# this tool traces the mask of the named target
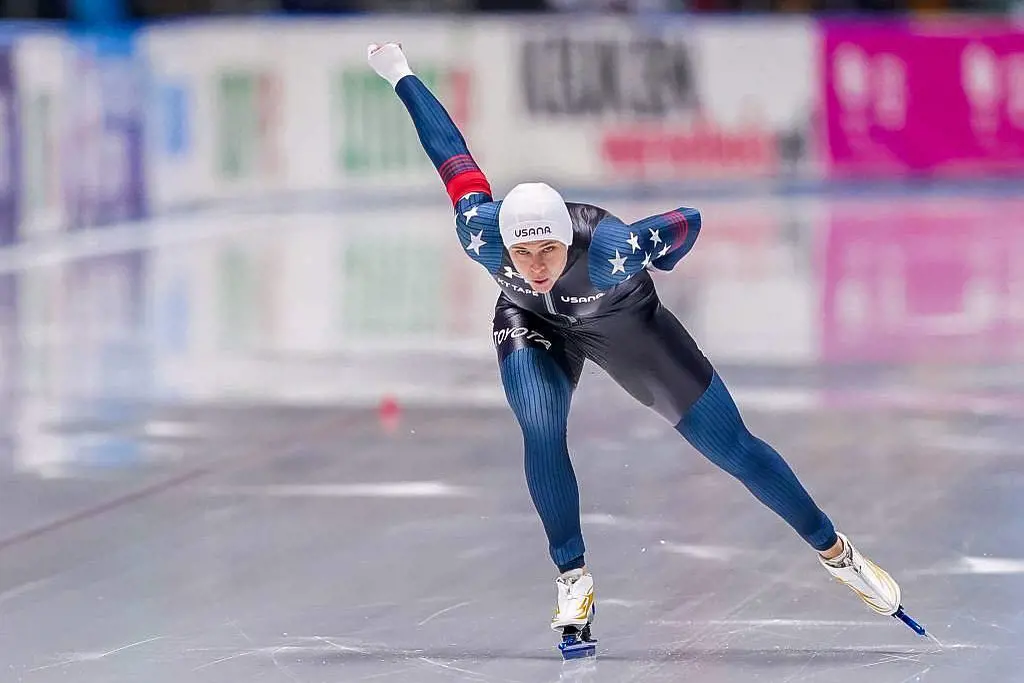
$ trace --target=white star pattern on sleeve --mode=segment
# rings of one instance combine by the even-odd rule
[[[612,269],[611,274],[613,275],[618,272],[622,272],[625,273],[625,264],[628,258],[620,256],[619,250],[615,250],[615,258],[607,260],[612,264]]]
[[[650,253],[649,255],[646,251],[644,254],[644,258],[641,267],[646,269],[649,266],[651,262]]]
[[[656,245],[659,243],[664,243],[660,237],[660,229],[649,229],[651,235],[651,239],[652,245]]]
[[[659,258],[664,256],[669,252],[671,248],[671,244],[666,244],[663,249],[659,252],[658,256]]]
[[[473,206],[468,210],[464,212],[463,211],[463,215],[468,223],[474,216],[475,218],[478,214],[478,206]]]
[[[627,241],[632,249],[631,253],[634,253],[640,249],[640,246],[638,240],[639,239],[637,235],[631,232],[628,240]]]
[[[479,256],[481,247],[487,244],[486,242],[481,239],[483,230],[474,235],[470,232],[470,243],[464,248],[468,251],[474,251]]]

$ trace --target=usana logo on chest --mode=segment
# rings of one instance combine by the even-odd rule
[[[560,298],[562,302],[573,304],[581,304],[590,303],[604,297],[604,292],[600,292],[593,295],[581,296],[561,296]]]

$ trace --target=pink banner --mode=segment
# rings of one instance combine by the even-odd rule
[[[832,206],[820,274],[823,289],[821,317],[823,359],[834,362],[1004,362],[1024,359],[1024,233],[1020,229],[1020,216],[1024,214],[1024,200],[950,200],[944,202],[848,204]]]
[[[996,174],[1024,173],[1024,31],[1003,23],[961,19],[914,23],[824,22],[823,75],[830,171],[834,177],[919,175],[974,177]]]

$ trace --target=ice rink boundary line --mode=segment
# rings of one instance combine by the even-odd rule
[[[195,468],[133,491],[84,508],[41,525],[17,532],[10,536],[0,539],[0,553],[12,547],[62,529],[66,527],[104,514],[110,511],[138,501],[152,497],[193,481],[207,474],[209,470],[204,468]]]

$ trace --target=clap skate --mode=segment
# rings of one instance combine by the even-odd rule
[[[558,646],[565,660],[596,656],[596,642],[591,633],[591,626],[596,610],[594,603],[594,588],[592,576],[583,569],[575,569],[564,573],[556,579],[558,594],[556,610],[551,622],[552,629],[561,632],[562,639]]]
[[[920,635],[933,638],[922,626],[905,613],[901,603],[901,590],[898,584],[888,573],[858,551],[844,534],[837,534],[843,543],[844,549],[839,556],[831,560],[826,560],[819,555],[819,561],[832,577],[852,590],[873,611],[884,616],[891,616],[900,620]]]

